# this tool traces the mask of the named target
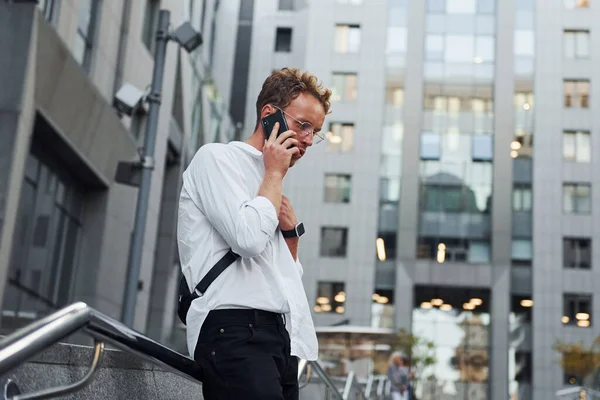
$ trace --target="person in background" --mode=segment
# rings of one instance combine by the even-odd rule
[[[410,393],[409,386],[409,382],[412,378],[412,374],[406,364],[404,356],[399,352],[393,352],[390,356],[388,365],[387,376],[390,382],[392,400],[411,400],[409,394]]]

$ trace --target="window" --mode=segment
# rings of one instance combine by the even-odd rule
[[[396,259],[397,245],[397,232],[379,232],[378,237],[376,240],[376,254],[379,261],[394,260]],[[392,223],[397,227],[397,223],[398,219],[396,218]],[[396,207],[388,204],[386,205],[382,205],[382,207],[388,207],[386,206]],[[380,220],[382,215],[380,213]],[[397,214],[397,213],[395,214],[397,218]]]
[[[355,53],[359,51],[361,38],[361,33],[359,25],[345,25],[337,24],[335,30],[335,37],[334,48],[335,52],[340,53]]]
[[[532,208],[532,190],[530,186],[515,186],[513,189],[513,211],[523,211],[530,212]]]
[[[321,282],[318,282],[318,284],[316,300],[314,310],[317,313],[334,313],[343,314],[345,311],[345,307],[346,295],[343,282]]]
[[[582,8],[588,8],[589,6],[589,0],[564,0],[564,4],[567,9]]]
[[[466,63],[473,64],[474,62],[478,64],[492,62],[495,58],[495,40],[493,36],[451,35],[428,34],[426,38],[425,51],[425,58],[429,61],[444,61],[453,63]]]
[[[404,104],[404,89],[397,87],[391,87],[387,86],[386,89],[386,104],[396,107],[402,107]]]
[[[573,238],[563,238],[563,264],[564,268],[575,269],[591,269],[591,239]]]
[[[348,229],[341,227],[322,227],[321,232],[321,242],[320,253],[321,257],[346,257],[347,249],[347,241]]]
[[[357,73],[333,73],[332,80],[332,100],[337,101],[341,100],[350,101],[357,99]]]
[[[589,89],[590,84],[589,80],[564,80],[563,86],[564,98],[564,106],[567,108],[589,108]]]
[[[588,58],[590,54],[589,55],[590,40],[589,35],[589,31],[585,30],[565,30],[563,36],[564,54],[565,58],[574,59]]]
[[[294,0],[279,0],[279,2],[278,9],[283,11],[284,10],[294,10]]]
[[[441,151],[440,134],[432,132],[424,132],[421,134],[420,155],[421,160],[439,160]]]
[[[490,248],[489,241],[482,239],[452,238],[442,238],[420,237],[418,241],[417,254],[417,258],[435,260],[439,263],[450,262],[463,262],[480,264],[490,262]]]
[[[450,186],[442,185],[438,186],[430,185],[424,185],[423,187],[422,206],[424,211],[431,212],[435,212],[458,213],[463,211],[462,187],[458,186]]]
[[[154,45],[155,41],[156,31],[158,24],[158,19],[160,7],[160,0],[147,0],[144,15],[144,19],[142,35],[142,40],[148,50],[152,52],[154,49]]]
[[[562,321],[564,325],[575,325],[581,327],[591,327],[592,307],[592,295],[572,294],[564,294],[564,301]]]
[[[591,160],[591,144],[589,131],[565,131],[563,134],[563,158],[568,161],[573,161],[581,163],[589,163]]]
[[[591,188],[589,184],[567,183],[563,185],[563,212],[570,214],[589,214],[591,211]]]
[[[520,110],[522,109],[528,112],[533,106],[534,97],[532,92],[514,92],[514,105],[515,109]]]
[[[487,206],[478,203],[485,199],[486,195],[467,186],[425,184],[421,188],[420,202],[422,211],[431,212],[456,213],[464,213],[477,214],[489,212]]]
[[[337,0],[337,3],[341,4],[345,4],[358,5],[362,4],[362,0]]]
[[[292,28],[285,28],[279,27],[276,32],[276,36],[275,49],[276,52],[291,52],[292,34]]]
[[[324,183],[325,187],[324,196],[324,202],[343,203],[350,203],[351,179],[351,175],[331,174],[326,174]]]
[[[515,30],[514,37],[514,54],[517,56],[535,56],[535,38],[533,30]]]
[[[331,123],[329,132],[326,135],[327,141],[326,152],[350,152],[353,148],[355,126],[351,123]]]
[[[51,22],[55,21],[58,5],[56,0],[38,0],[38,6],[42,12],[43,16],[46,21]]]
[[[36,154],[29,154],[25,168],[25,175],[16,223],[9,274],[8,284],[4,296],[3,311],[17,312],[25,317],[36,319],[53,310],[50,305],[61,307],[67,305],[71,300],[73,280],[76,270],[82,228],[83,202],[83,188],[74,180],[65,167],[47,153],[45,149],[40,151],[40,157]]]
[[[531,265],[531,261],[533,256],[532,241],[529,239],[523,239],[513,238],[511,248],[511,259],[513,265]]]
[[[493,158],[493,137],[486,135],[476,135],[472,137],[472,161],[491,161]]]
[[[476,0],[446,0],[446,12],[449,14],[471,14],[475,13],[477,4]]]
[[[85,70],[89,72],[91,65],[91,59],[97,19],[98,0],[82,0],[76,4],[79,4],[79,15],[77,32],[75,40],[75,45],[73,50],[73,54],[75,58],[82,66]]]

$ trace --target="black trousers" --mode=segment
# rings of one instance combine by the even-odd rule
[[[259,310],[226,309],[210,311],[201,329],[194,356],[203,371],[203,394],[205,400],[298,400],[299,394],[297,375],[298,361],[296,357],[290,355],[290,340],[282,315]]]

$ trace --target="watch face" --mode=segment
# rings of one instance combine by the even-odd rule
[[[303,223],[301,223],[297,226],[297,230],[298,236],[304,235],[305,231]]]

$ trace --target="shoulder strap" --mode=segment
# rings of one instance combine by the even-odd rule
[[[195,293],[192,293],[193,296],[198,295],[202,296],[215,279],[228,267],[236,260],[239,256],[230,249],[211,269],[206,275],[198,284],[195,288]]]

